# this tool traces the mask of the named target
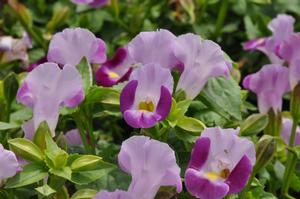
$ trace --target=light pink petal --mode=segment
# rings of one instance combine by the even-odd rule
[[[114,192],[110,192],[103,190],[105,191],[100,191],[97,195],[92,198],[95,199],[134,199],[136,198],[132,197],[130,193],[120,190],[115,190]]]
[[[286,118],[284,118],[282,122],[282,127],[281,136],[287,145],[288,143],[289,145],[290,135],[291,137],[292,126],[292,122],[294,122],[290,119]],[[300,145],[300,127],[298,126],[296,130],[296,135],[294,145]]]
[[[11,151],[7,150],[3,148],[2,144],[0,144],[0,180],[2,180],[11,177],[15,175],[19,168],[19,165],[15,154]]]

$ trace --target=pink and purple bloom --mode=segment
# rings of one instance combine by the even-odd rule
[[[118,161],[122,170],[128,173],[133,177],[127,192],[118,190],[114,192],[101,191],[94,199],[106,199],[110,198],[133,199],[153,199],[161,186],[175,186],[178,193],[182,191],[182,184],[180,176],[180,169],[176,162],[175,152],[165,143],[148,138],[150,137],[140,136],[133,136],[126,140],[122,143],[121,150],[118,156]]]
[[[121,93],[120,100],[120,107],[124,117],[125,121],[131,126],[135,128],[148,128],[152,127],[157,123],[162,120],[166,118],[170,111],[172,102],[173,80],[170,70],[162,67],[156,64],[147,64],[141,67],[140,67],[133,71],[127,84],[123,89]]]
[[[96,78],[97,84],[106,87],[110,87],[124,81],[128,80],[133,68],[133,63],[134,63],[128,54],[127,48],[126,47],[122,47],[122,48],[117,49],[115,56],[111,59],[106,61],[97,71],[96,74]]]
[[[290,91],[289,80],[288,82],[289,73],[289,69],[280,65],[272,64],[263,66],[261,70],[253,74],[247,75],[243,81],[243,87],[257,94],[259,111],[262,113],[268,113],[271,108],[276,113],[282,109],[282,99],[284,94]]]
[[[76,4],[83,4],[87,5],[86,4],[92,7],[97,8],[101,7],[108,4],[111,1],[109,0],[72,0],[70,1]]]
[[[200,92],[203,88],[209,78],[213,77],[224,76],[229,76],[231,65],[230,66],[224,57],[224,54],[219,45],[209,40],[202,40],[200,36],[189,33],[179,36],[175,45],[174,46],[174,53],[176,57],[179,61],[183,63],[184,69],[180,77],[176,90],[176,92],[184,91],[186,99],[192,99],[196,97]]]
[[[266,55],[267,55],[272,64],[281,64],[285,61],[279,56],[278,55],[278,51],[281,47],[280,46],[287,40],[291,37],[294,32],[294,28],[293,27],[295,20],[293,17],[285,14],[280,14],[275,18],[268,24],[268,28],[272,31],[272,36],[264,38],[254,39],[249,41],[244,44],[244,49],[247,50],[258,50],[262,52]]]
[[[295,33],[287,40],[282,44],[279,50],[279,55],[288,62],[289,66],[289,75],[290,85],[292,89],[299,83],[300,79],[300,60],[299,55],[300,57],[300,48],[299,44],[300,40],[300,33]]]
[[[219,199],[229,194],[239,193],[245,186],[251,173],[256,160],[254,143],[245,138],[241,138],[238,136],[239,130],[231,129],[222,129],[217,127],[215,128],[206,128],[196,142],[191,154],[191,158],[185,174],[185,184],[188,191],[195,197],[203,199]]]
[[[96,64],[100,64],[106,62],[106,46],[103,40],[96,38],[94,34],[87,29],[79,28],[67,28],[60,32],[55,34],[50,42],[49,48],[47,56],[47,60],[50,62],[54,62],[62,66],[68,64],[72,66],[79,64],[82,58],[86,57],[90,63]]]
[[[83,84],[81,76],[75,67],[69,65],[65,65],[62,70],[57,64],[48,62],[40,65],[29,73],[25,79],[23,83],[19,89],[17,95],[17,101],[33,109],[33,117],[25,126],[29,128],[32,127],[36,130],[41,122],[46,121],[48,125],[54,136],[55,129],[58,121],[59,113],[59,107],[61,106],[74,107],[81,103],[84,98]],[[31,133],[29,132],[28,136],[32,136]]]
[[[292,120],[287,118],[283,118],[282,123],[282,127],[281,136],[287,145],[289,144],[291,134],[292,130],[292,125],[293,121]],[[298,126],[296,130],[296,133],[294,145],[300,145],[300,127]]]
[[[20,168],[15,154],[11,151],[4,149],[4,148],[1,143],[0,146],[0,181],[7,178],[14,176],[19,170]]]

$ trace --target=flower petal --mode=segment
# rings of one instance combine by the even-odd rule
[[[101,191],[94,196],[93,199],[134,199],[128,192],[120,190],[115,190],[114,192],[102,191]]]
[[[134,110],[126,110],[123,114],[125,120],[128,124],[134,128],[150,128],[154,126],[155,126],[156,123],[161,120],[161,116],[155,113],[146,111]]]
[[[191,154],[190,162],[189,163],[188,168],[199,169],[204,165],[207,160],[209,154],[210,146],[210,139],[206,137],[202,137],[202,138],[197,139]]]
[[[161,92],[159,101],[157,105],[156,112],[156,114],[160,115],[160,121],[166,118],[168,115],[171,109],[172,103],[172,95],[166,87],[162,86],[161,88]]]
[[[73,129],[69,131],[65,134],[65,136],[66,140],[68,144],[68,145],[72,146],[77,145],[81,145],[82,143],[82,142],[79,131],[77,130],[79,129]]]
[[[223,198],[227,194],[229,190],[229,186],[225,183],[221,181],[211,181],[204,177],[203,177],[199,171],[190,168],[189,170],[188,168],[185,174],[185,184],[187,189],[192,195],[202,199],[219,199]]]
[[[11,151],[7,150],[3,148],[2,144],[0,144],[0,180],[2,180],[11,177],[15,175],[19,168],[19,165],[15,154]]]

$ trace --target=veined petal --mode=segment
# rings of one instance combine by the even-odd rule
[[[103,63],[106,59],[105,48],[106,50],[105,43],[100,39],[95,37],[91,32],[86,29],[78,28],[73,29],[68,27],[61,32],[55,34],[50,42],[47,57],[48,61],[51,61],[63,65],[69,64],[73,66],[77,65],[84,56],[92,63]]]
[[[229,190],[229,186],[225,183],[221,181],[211,181],[204,177],[201,173],[194,169],[190,168],[186,170],[185,177],[185,184],[187,189],[192,195],[202,199],[220,199],[227,195],[227,194]]]
[[[182,186],[180,176],[180,169],[176,163],[175,154],[173,150],[166,144],[155,140],[151,140],[149,137],[141,136],[134,136],[122,142],[121,150],[118,156],[119,166],[126,172],[132,175],[132,181],[129,188],[128,192],[132,193],[135,198],[144,199],[153,199],[160,186],[176,186],[178,192],[182,191]]]
[[[19,165],[15,154],[11,151],[7,150],[3,148],[2,144],[0,144],[0,180],[2,180],[11,177],[15,175],[19,168]]]
[[[209,78],[211,77],[224,76],[229,76],[229,69],[227,66],[224,54],[219,45],[209,40],[201,40],[200,36],[188,33],[190,34],[181,35],[177,38],[177,42],[174,48],[175,57],[184,64],[184,70],[180,77],[176,90],[177,91],[181,90],[185,92],[186,98],[191,99],[195,98],[200,92]]]

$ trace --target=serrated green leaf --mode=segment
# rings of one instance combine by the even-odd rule
[[[34,189],[42,195],[42,196],[46,196],[46,197],[51,195],[57,192],[49,186],[50,185],[45,184],[44,185],[36,188]]]

